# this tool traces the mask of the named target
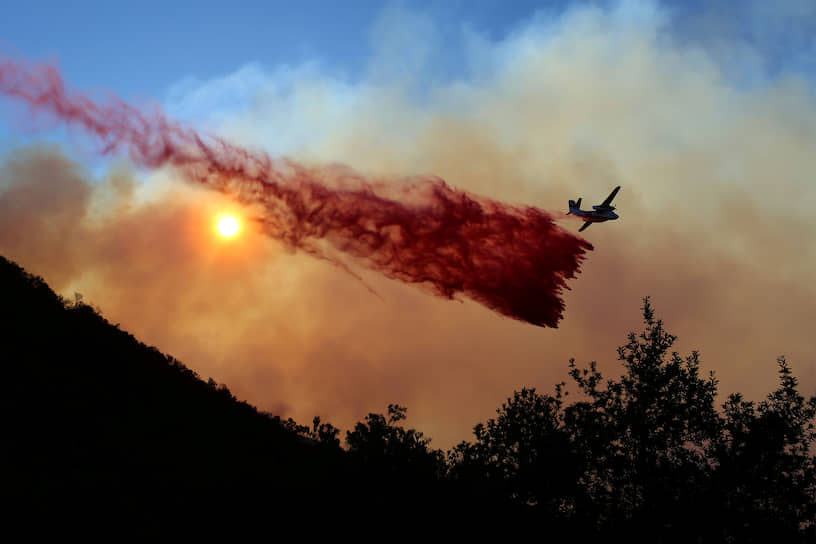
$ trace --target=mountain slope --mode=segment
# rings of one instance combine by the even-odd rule
[[[67,303],[34,275],[0,256],[0,351],[4,378],[3,419],[4,435],[2,485],[20,504],[63,504],[75,500],[190,508],[216,504],[236,507],[241,501],[259,505],[293,504],[300,501],[331,500],[346,478],[344,452],[316,444],[287,429],[279,421],[234,398],[226,388],[203,380],[179,362],[107,322],[88,305]]]

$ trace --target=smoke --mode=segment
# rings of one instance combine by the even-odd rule
[[[261,212],[255,217],[267,234],[311,255],[330,260],[348,270],[320,241],[393,279],[426,285],[437,295],[453,299],[459,292],[506,316],[541,326],[556,327],[564,311],[562,295],[567,279],[574,278],[587,251],[593,248],[588,242],[556,225],[551,215],[535,207],[513,206],[450,188],[441,178],[429,177],[398,181],[396,185],[370,180],[343,166],[308,167],[288,159],[272,160],[266,153],[240,148],[218,137],[206,137],[167,118],[158,108],[147,115],[116,98],[108,105],[98,104],[86,96],[69,91],[55,67],[48,65],[27,66],[7,59],[0,61],[0,92],[24,101],[37,110],[48,112],[69,123],[77,124],[103,141],[103,154],[126,148],[135,164],[154,169],[171,164],[190,181],[231,196]],[[395,192],[399,200],[386,196]]]
[[[427,17],[389,16],[373,39],[388,41],[374,56],[373,76],[347,80],[318,61],[285,69],[251,64],[214,79],[189,81],[167,101],[168,116],[186,119],[244,147],[258,146],[307,164],[350,163],[369,180],[394,179],[407,172],[433,172],[452,186],[497,200],[543,207],[581,197],[594,204],[622,184],[616,203],[622,219],[584,231],[596,249],[581,266],[580,287],[564,293],[566,308],[557,329],[521,326],[466,298],[456,305],[364,267],[353,269],[381,298],[324,259],[316,259],[250,226],[228,244],[214,237],[212,220],[221,211],[263,216],[263,210],[243,209],[231,197],[180,181],[170,168],[143,174],[118,165],[110,171],[89,168],[77,149],[17,148],[6,155],[0,173],[0,252],[41,276],[64,296],[78,292],[136,337],[176,357],[201,374],[227,384],[239,398],[306,423],[315,415],[345,428],[393,402],[408,406],[409,424],[425,432],[441,448],[471,437],[472,425],[489,418],[513,390],[529,385],[545,392],[567,377],[567,362],[596,360],[606,376],[618,372],[615,349],[640,327],[639,300],[649,294],[668,331],[679,336],[678,353],[700,350],[703,370],[717,372],[721,395],[737,391],[756,401],[776,386],[776,356],[786,354],[805,394],[816,394],[816,351],[811,337],[816,310],[816,221],[812,212],[816,198],[816,111],[812,77],[773,62],[740,33],[712,32],[733,20],[730,12],[707,14],[702,43],[691,20],[680,41],[673,7],[641,2],[576,7],[527,19],[501,37],[468,29],[460,43],[448,40],[457,29]],[[438,79],[438,47],[466,58],[466,69],[452,78]],[[795,14],[781,29],[811,38],[816,20]],[[374,192],[406,204],[417,204],[390,185]],[[347,256],[323,239],[319,249]],[[410,54],[405,71],[393,55]],[[389,60],[399,73],[387,73]]]

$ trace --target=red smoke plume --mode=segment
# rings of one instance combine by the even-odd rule
[[[460,292],[501,314],[541,326],[556,327],[565,307],[561,296],[567,279],[574,277],[591,244],[556,225],[551,214],[533,207],[509,205],[451,188],[437,177],[412,178],[388,182],[366,179],[345,166],[333,165],[311,168],[287,159],[272,159],[265,152],[242,149],[217,137],[205,136],[166,117],[157,106],[151,113],[142,112],[115,97],[103,105],[67,88],[55,67],[0,60],[0,92],[27,102],[33,110],[50,113],[91,133],[104,142],[103,154],[125,149],[136,164],[150,168],[173,165],[191,182],[221,191],[256,209],[265,232],[289,246],[344,266],[329,248],[348,254],[364,265],[394,279],[425,285],[438,295],[453,299]]]

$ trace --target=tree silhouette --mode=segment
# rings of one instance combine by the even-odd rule
[[[361,462],[374,470],[379,476],[386,475],[403,478],[438,479],[444,472],[444,456],[442,452],[429,447],[430,441],[420,432],[413,429],[406,429],[397,424],[406,418],[407,408],[394,404],[388,404],[387,417],[381,414],[371,413],[365,418],[365,422],[358,422],[352,431],[347,431],[346,442],[350,453]]]
[[[310,427],[266,413],[236,399],[225,385],[203,380],[185,365],[110,324],[78,295],[71,301],[59,297],[39,278],[0,257],[0,343],[6,388],[2,400],[4,443],[0,482],[5,493],[37,515],[89,510],[86,497],[97,497],[93,510],[105,505],[110,515],[152,506],[144,519],[187,520],[189,515],[243,517],[254,508],[265,521],[270,508],[306,506],[319,513],[346,507],[387,514],[422,511],[448,523],[464,510],[477,528],[526,522],[550,536],[561,534],[577,541],[602,538],[649,542],[816,542],[816,397],[804,398],[786,358],[779,357],[779,385],[764,401],[752,402],[735,393],[716,406],[717,382],[712,374],[702,378],[698,352],[683,358],[671,350],[676,338],[665,330],[647,298],[643,301],[644,332],[631,334],[617,352],[624,371],[618,379],[605,379],[594,362],[582,368],[569,360],[570,389],[563,381],[548,395],[527,387],[513,393],[487,422],[474,426],[475,442],[462,442],[444,456],[419,430],[404,428],[407,408],[392,403],[385,414],[372,413],[345,434],[346,449],[340,448],[340,430],[316,416]]]
[[[784,356],[778,359],[780,384],[778,389],[757,405],[738,394],[731,394],[724,405],[724,426],[722,439],[717,449],[716,489],[720,491],[718,499],[735,537],[743,541],[763,541],[768,538],[791,540],[802,534],[809,535],[811,542],[816,540],[814,521],[816,517],[816,460],[811,454],[811,449],[816,441],[816,396],[806,400],[797,390],[797,382]]]
[[[657,320],[647,297],[642,307],[645,330],[639,335],[630,332],[627,344],[618,348],[618,359],[623,362],[625,373],[619,380],[608,380],[601,389],[602,377],[593,362],[588,369],[580,370],[570,361],[570,375],[588,400],[576,403],[566,409],[565,424],[579,451],[592,453],[585,478],[587,491],[597,509],[598,519],[626,525],[637,524],[642,532],[652,531],[655,536],[671,531],[675,532],[685,516],[705,514],[695,507],[706,492],[706,483],[710,470],[707,457],[719,434],[719,419],[714,405],[717,383],[712,374],[706,379],[699,377],[699,356],[696,351],[684,359],[670,349],[677,337],[666,332],[661,320]]]
[[[338,437],[340,430],[329,423],[321,423],[320,417],[315,416],[313,420],[313,427],[309,434],[312,438],[320,443],[327,445],[333,448],[340,448],[340,440]]]
[[[481,483],[482,493],[500,496],[514,504],[543,508],[554,518],[567,516],[573,510],[581,466],[581,457],[575,451],[563,423],[562,398],[538,394],[535,389],[523,388],[507,400],[497,412],[498,416],[474,428],[476,444],[460,443],[449,455],[451,477],[459,481],[476,480]]]
[[[815,438],[816,397],[806,401],[796,390],[797,383],[783,357],[779,360],[781,387],[757,406],[733,394],[719,412],[716,407],[717,381],[712,373],[701,378],[699,354],[695,351],[685,358],[670,350],[677,337],[667,332],[646,297],[643,301],[644,332],[628,334],[628,342],[617,350],[625,372],[619,379],[605,380],[594,362],[581,369],[570,359],[569,372],[579,400],[567,405],[567,383],[557,384],[554,395],[543,395],[526,388],[518,391],[497,410],[497,417],[474,427],[475,443],[462,442],[449,453],[449,477],[482,496],[499,496],[510,503],[527,506],[546,515],[545,519],[570,527],[574,535],[587,530],[632,540],[653,542],[722,541],[758,541],[772,533],[794,542],[813,534],[815,475],[811,451]]]

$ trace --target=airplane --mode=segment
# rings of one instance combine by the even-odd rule
[[[610,204],[620,189],[618,185],[603,202],[602,204],[593,206],[593,210],[589,211],[584,211],[580,209],[582,198],[578,198],[577,202],[569,199],[569,211],[567,215],[573,214],[584,218],[584,225],[580,228],[578,232],[582,232],[595,222],[603,222],[618,219],[618,215],[612,211],[616,208]]]

